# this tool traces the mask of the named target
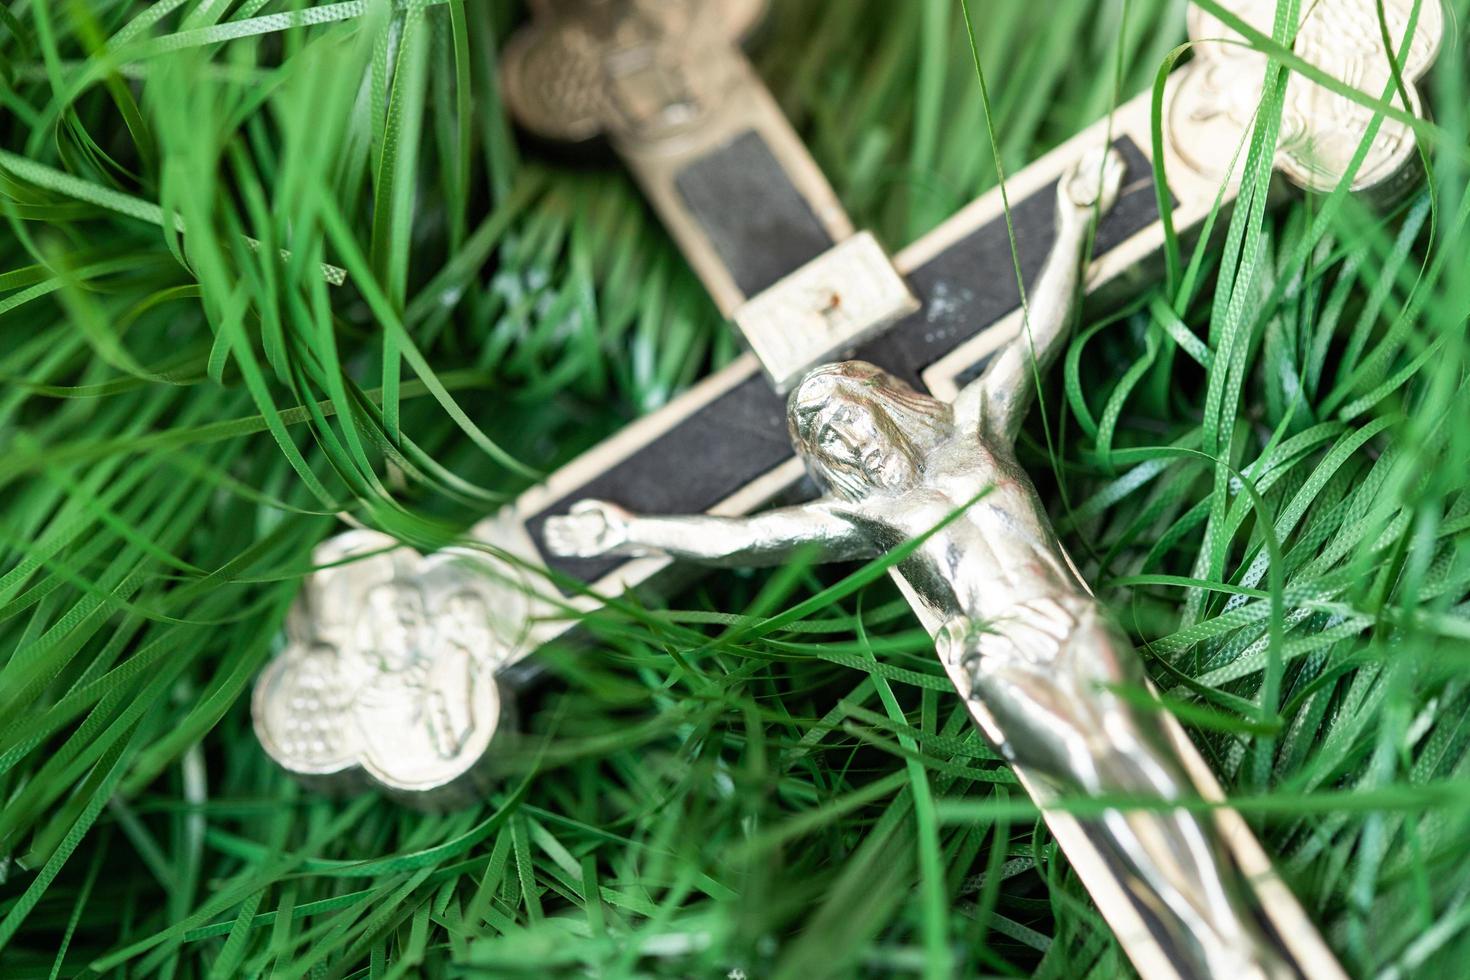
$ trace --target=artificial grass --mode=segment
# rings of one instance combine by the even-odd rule
[[[544,650],[552,678],[521,705],[527,737],[504,754],[505,782],[477,809],[429,817],[374,798],[322,800],[270,766],[250,733],[246,698],[319,541],[347,514],[425,548],[445,541],[496,502],[734,355],[735,341],[615,160],[521,149],[496,99],[495,51],[524,13],[508,3],[19,2],[0,7],[0,255],[0,976],[46,976],[873,975],[958,972],[1107,978],[1127,969],[1121,953],[1009,773],[970,729],[904,604],[881,578],[772,629],[762,625],[843,578],[842,569],[715,575],[647,614],[633,605],[593,618],[590,643]],[[1353,974],[1454,976],[1470,945],[1467,635],[1467,491],[1465,57],[1454,36],[1425,88],[1435,107],[1430,188],[1387,216],[1340,197],[1235,209],[1228,236],[1173,254],[1175,274],[1122,310],[1089,310],[1027,433],[1022,450],[1081,569],[1133,631],[1158,683]],[[1146,87],[1183,34],[1183,4],[1169,0],[1073,0],[1057,5],[971,1],[974,42],[990,100],[983,104],[962,11],[954,2],[778,2],[754,57],[857,221],[896,245],[914,238],[1009,171]]]

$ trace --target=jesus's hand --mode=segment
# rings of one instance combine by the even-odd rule
[[[560,556],[588,558],[603,556],[628,543],[631,513],[616,505],[602,500],[583,500],[574,504],[567,515],[548,518],[544,529],[545,541],[552,552]]]

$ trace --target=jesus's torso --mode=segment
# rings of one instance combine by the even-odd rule
[[[1019,604],[1038,599],[1087,594],[1052,540],[1048,519],[1028,478],[1009,456],[995,453],[971,437],[960,434],[936,448],[927,459],[918,486],[898,493],[875,493],[844,508],[846,514],[883,553],[928,534],[921,545],[901,563],[900,570],[942,620],[961,615],[983,623],[1001,620]]]

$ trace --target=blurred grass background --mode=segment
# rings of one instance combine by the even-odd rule
[[[278,0],[9,0],[0,10],[0,698],[0,976],[823,976],[970,973],[1110,978],[1128,969],[1113,939],[1009,774],[970,730],[903,603],[884,581],[844,596],[790,626],[709,645],[742,611],[766,616],[806,599],[842,573],[801,569],[710,577],[653,617],[599,616],[593,645],[546,650],[554,678],[521,706],[529,739],[507,761],[509,780],[478,809],[427,817],[372,798],[329,802],[300,789],[267,762],[249,730],[248,684],[272,652],[314,544],[339,527],[338,511],[426,548],[445,541],[498,501],[734,356],[733,337],[614,160],[578,162],[519,147],[496,96],[495,52],[525,11],[502,1],[296,3]],[[1425,89],[1437,111],[1430,188],[1387,216],[1340,198],[1236,210],[1232,236],[1202,249],[1196,288],[1163,283],[1125,310],[1089,313],[1022,446],[1072,552],[1139,641],[1151,672],[1354,975],[1458,976],[1470,947],[1467,492],[1465,54],[1454,34]],[[995,182],[995,152],[1010,171],[1151,83],[1184,29],[1180,0],[970,1],[975,43],[991,96],[992,148],[961,8],[950,0],[777,0],[753,55],[858,223],[901,245]]]

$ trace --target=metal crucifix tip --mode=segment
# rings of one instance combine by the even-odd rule
[[[636,141],[674,136],[696,124],[729,96],[733,72],[732,48],[764,14],[764,0],[532,0],[532,22],[516,33],[502,55],[502,96],[519,124],[545,138],[579,142],[606,133]]]
[[[425,557],[376,531],[356,530],[329,539],[314,551],[315,571],[288,618],[285,647],[255,683],[252,707],[255,729],[264,748],[284,768],[320,789],[348,792],[375,787],[417,807],[434,809],[464,804],[477,795],[492,738],[501,730],[508,709],[495,674],[522,647],[529,614],[524,583],[506,579],[507,569],[491,566],[483,554],[450,548]]]
[[[1441,0],[1322,0],[1304,4],[1292,48],[1295,55],[1339,82],[1417,118],[1424,115],[1417,84],[1432,65],[1443,42],[1446,18]],[[1197,64],[1182,79],[1168,109],[1167,130],[1173,150],[1195,171],[1216,179],[1238,176],[1247,153],[1235,149],[1254,121],[1262,99],[1268,56],[1231,25],[1200,7],[1190,5],[1186,24]],[[1344,177],[1374,123],[1375,109],[1298,72],[1287,85],[1275,155],[1275,166],[1300,188],[1320,192],[1332,191]],[[1383,116],[1364,153],[1349,189],[1381,204],[1390,203],[1419,182],[1421,175],[1413,129],[1399,118]],[[1261,35],[1271,36],[1277,0],[1234,0],[1224,6]]]

